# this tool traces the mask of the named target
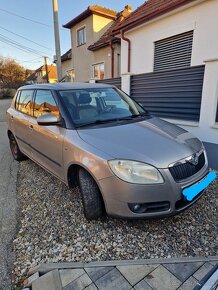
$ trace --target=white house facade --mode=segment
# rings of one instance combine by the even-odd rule
[[[178,106],[187,107],[191,113],[191,103],[193,98],[193,107],[199,110],[199,116],[190,117],[190,115],[184,118],[178,117],[186,114],[178,114],[175,118],[164,116],[164,118],[185,128],[197,136],[203,141],[218,145],[218,15],[218,0],[199,0],[185,1],[179,0],[170,2],[178,2],[176,7],[173,8],[169,1],[159,1],[161,5],[157,8],[164,11],[158,15],[153,12],[150,15],[148,10],[155,11],[151,4],[158,1],[149,0],[129,16],[122,24],[118,30],[113,33],[121,35],[121,61],[122,89],[128,93],[132,92],[131,86],[136,76],[141,74],[141,79],[145,81],[148,92],[149,90],[149,82],[146,83],[146,78],[152,79],[156,78],[158,84],[158,77],[166,75],[165,80],[170,72],[176,75],[178,69],[182,75],[184,68],[184,75],[190,72],[190,77],[185,80],[189,84],[188,94],[186,88],[180,89],[182,82],[181,75],[180,80],[177,84],[178,90],[178,95],[183,93],[187,101],[182,104],[176,99],[176,90],[173,102],[177,102]],[[161,92],[158,94],[152,93],[149,97],[146,91],[143,91],[146,97],[160,102],[159,106],[164,108],[165,104],[160,100]],[[137,14],[141,11],[143,17],[140,23]],[[197,77],[201,73],[202,75],[202,87]],[[199,109],[195,103],[196,99],[200,100]],[[169,78],[169,83],[165,82],[166,85],[171,86],[171,82]],[[218,146],[216,153],[218,159]],[[162,85],[163,93],[165,88]]]
[[[203,141],[208,154],[209,166],[218,170],[218,39],[217,35],[218,31],[218,0],[148,0],[134,11],[117,27],[112,31],[112,35],[121,38],[121,78],[107,79],[98,82],[113,84],[119,87],[146,108],[150,113],[182,127],[192,133]]]

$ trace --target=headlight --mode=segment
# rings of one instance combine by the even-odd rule
[[[116,176],[123,180],[131,183],[140,184],[156,184],[163,183],[164,181],[159,171],[154,167],[150,165],[143,163],[134,161],[122,160],[112,160],[108,162],[111,169]]]

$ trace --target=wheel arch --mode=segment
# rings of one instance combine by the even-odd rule
[[[95,181],[101,191],[98,181],[91,171],[87,167],[82,164],[78,163],[73,163],[68,166],[67,175],[67,182],[69,187],[76,186],[78,185],[78,173],[79,169],[83,169],[88,172]],[[75,179],[75,181],[72,180],[72,177],[76,178]]]
[[[102,193],[102,189],[98,181],[91,171],[87,167],[82,164],[78,163],[73,163],[69,165],[67,172],[67,183],[70,189],[71,188],[79,185],[79,181],[78,176],[79,169],[83,169],[88,172],[93,179],[96,183],[98,187],[104,203],[105,208],[106,206],[106,201],[103,194]],[[72,180],[72,178],[75,178],[75,180]]]

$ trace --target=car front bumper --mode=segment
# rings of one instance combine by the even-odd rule
[[[168,169],[161,169],[160,171],[165,181],[163,184],[147,185],[132,184],[124,181],[115,176],[106,178],[99,181],[99,186],[102,193],[105,204],[105,207],[108,215],[125,218],[146,218],[170,216],[179,213],[187,208],[197,201],[202,196],[204,191],[200,192],[192,201],[185,200],[182,191],[186,188],[198,182],[206,176],[209,173],[207,161],[205,165],[198,173],[181,182],[176,182]],[[146,208],[146,211],[142,212],[134,212],[132,206],[135,204],[139,204],[142,208]]]

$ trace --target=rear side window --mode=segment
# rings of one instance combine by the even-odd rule
[[[19,101],[20,93],[22,92],[18,91],[15,98],[15,102],[14,105],[15,109],[17,109],[18,111]]]
[[[59,110],[52,94],[51,91],[47,90],[37,90],[36,93],[34,107],[34,116],[37,117],[47,114],[52,114],[59,118]]]
[[[33,90],[24,90],[19,93],[21,94],[18,94],[18,97],[16,101],[16,109],[23,113],[27,114],[28,115],[32,115],[33,101],[32,103],[33,94]]]

